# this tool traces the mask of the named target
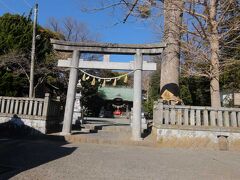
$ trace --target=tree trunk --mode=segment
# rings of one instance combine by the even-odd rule
[[[167,45],[163,53],[161,65],[161,76],[160,87],[161,91],[160,94],[161,94],[167,89],[173,93],[174,95],[179,96],[179,75],[180,53],[180,29],[182,18],[182,11],[183,1],[181,0],[165,0],[164,3],[164,41],[165,41]]]
[[[210,31],[209,43],[210,41],[211,55],[211,75],[212,75],[210,84],[211,102],[211,106],[214,107],[221,107],[220,96],[219,76],[219,40],[218,25],[216,19],[217,0],[210,0],[210,11],[209,16],[210,14],[210,20],[208,25],[211,32]]]
[[[211,106],[214,107],[220,107],[221,105],[220,98],[220,94],[219,77],[219,58],[218,54],[219,48],[219,43],[218,39],[216,35],[212,35],[211,42],[210,41],[211,51],[211,65],[212,69],[211,73],[212,75],[210,83],[211,102]]]

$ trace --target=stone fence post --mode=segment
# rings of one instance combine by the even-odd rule
[[[44,103],[43,110],[43,118],[44,116],[47,120],[48,110],[48,109],[50,101],[50,94],[49,93],[45,93]]]
[[[163,104],[161,100],[156,101],[154,102],[153,111],[153,126],[157,126],[163,124]]]

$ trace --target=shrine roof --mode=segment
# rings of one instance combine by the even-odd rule
[[[123,87],[102,87],[98,89],[98,93],[100,96],[101,97],[106,100],[112,100],[116,98],[122,98],[124,102],[125,101],[133,101],[133,88]]]

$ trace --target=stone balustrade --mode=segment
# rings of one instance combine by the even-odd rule
[[[177,128],[185,128],[189,129],[193,128],[208,129],[210,130],[219,128],[227,130],[228,129],[240,131],[240,108],[227,108],[223,107],[217,108],[201,106],[194,106],[172,105],[166,105],[161,102],[156,102],[154,106],[153,119],[154,126],[170,127]]]
[[[46,133],[48,128],[59,120],[60,110],[60,100],[58,97],[56,100],[50,99],[50,98],[49,93],[45,94],[45,98],[39,98],[17,97],[10,97],[0,96],[0,123],[5,123],[11,120],[16,120],[20,121],[26,125],[44,134]]]
[[[44,99],[38,98],[27,98],[9,97],[5,97],[1,96],[0,99],[0,111],[1,115],[4,114],[13,114],[20,115],[37,116],[42,117],[45,115],[46,117],[46,110],[45,108],[45,112],[43,111],[44,103]],[[44,106],[46,107],[46,105]]]
[[[229,149],[236,150],[240,150],[240,108],[227,108],[223,107],[215,108],[211,107],[195,106],[171,105],[166,105],[159,101],[155,103],[153,113],[153,129],[156,130],[157,139],[160,144],[164,146],[169,146],[190,147],[194,148],[198,147],[203,147],[226,150]]]

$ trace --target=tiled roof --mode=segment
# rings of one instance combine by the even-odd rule
[[[121,87],[102,87],[98,89],[98,93],[103,99],[108,100],[112,100],[116,98],[121,98],[125,101],[133,101],[133,88]]]

